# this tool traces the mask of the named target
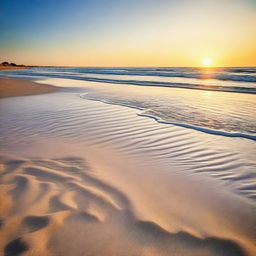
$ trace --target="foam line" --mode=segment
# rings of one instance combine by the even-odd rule
[[[215,130],[202,127],[188,124],[183,123],[171,122],[163,120],[162,119],[155,116],[141,113],[138,114],[138,116],[147,117],[153,119],[159,123],[165,124],[169,124],[186,128],[192,129],[210,134],[217,135],[219,135],[229,137],[239,137],[248,139],[256,141],[256,136],[251,135],[242,133],[232,133],[219,130]]]
[[[230,137],[237,137],[244,138],[256,141],[256,136],[251,135],[249,134],[228,132],[220,130],[216,130],[202,127],[183,123],[174,122],[166,121],[156,116],[142,113],[138,113],[137,115],[143,117],[151,118],[159,123],[166,124],[174,125],[177,126],[191,129],[210,134],[223,136]],[[127,107],[144,111],[145,109],[140,107],[129,105],[128,104],[114,103],[110,101],[104,99],[104,100],[90,98],[86,98],[88,100],[96,101],[112,105],[117,105]],[[81,98],[85,98],[85,96],[89,93],[84,93],[79,95]]]

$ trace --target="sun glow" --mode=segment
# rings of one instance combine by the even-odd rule
[[[203,60],[203,65],[206,67],[208,67],[212,66],[212,62],[213,63],[211,58],[208,57]]]

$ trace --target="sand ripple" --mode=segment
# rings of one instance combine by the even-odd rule
[[[141,220],[135,217],[132,204],[127,196],[117,189],[95,177],[91,169],[82,158],[51,159],[17,159],[2,157],[2,166],[0,191],[3,196],[5,203],[0,210],[1,222],[0,232],[1,238],[0,248],[5,256],[24,255],[132,255],[184,255],[243,256],[247,254],[235,241],[213,237],[200,238],[185,232],[172,233],[167,231],[154,222]]]

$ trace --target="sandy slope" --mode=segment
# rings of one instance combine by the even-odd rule
[[[45,93],[54,92],[58,90],[59,89],[53,86],[40,84],[28,80],[14,79],[4,78],[0,78],[0,98],[1,98],[26,95],[32,95]]]

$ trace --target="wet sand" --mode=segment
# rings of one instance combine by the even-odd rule
[[[48,85],[36,83],[32,81],[28,80],[14,79],[4,78],[0,78],[0,98],[10,97],[19,96],[31,95],[47,93],[54,92],[58,90],[56,87]]]
[[[245,158],[231,150],[243,142],[249,148],[252,143],[241,139],[235,143],[231,138],[222,138],[218,141],[214,136],[175,126],[159,124],[153,120],[140,117],[137,110],[83,99],[78,97],[77,93],[64,93],[60,91],[56,93],[26,97],[0,99],[1,110],[0,187],[0,255],[45,256],[101,255],[140,256],[253,256],[256,252],[255,240],[256,236],[255,204],[249,193],[243,196],[235,190],[251,183],[253,175]],[[226,184],[209,177],[216,174],[230,178]],[[240,168],[245,171],[244,175],[239,177]],[[237,181],[244,181],[236,187],[232,190]],[[208,177],[202,170],[212,172]],[[208,149],[202,142],[207,141]],[[225,148],[230,143],[230,151]]]

